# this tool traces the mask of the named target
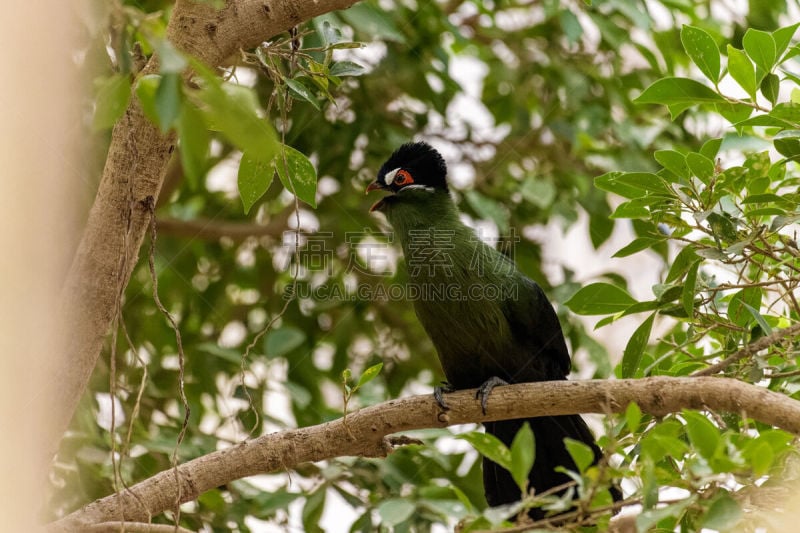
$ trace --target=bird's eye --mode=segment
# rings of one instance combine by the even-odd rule
[[[396,177],[393,184],[400,186],[408,185],[414,181],[410,173],[403,169],[397,171]]]

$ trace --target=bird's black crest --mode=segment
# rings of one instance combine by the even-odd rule
[[[425,142],[414,142],[404,144],[398,148],[380,168],[377,178],[379,182],[384,183],[384,176],[393,169],[401,168],[407,171],[412,175],[414,183],[432,187],[439,190],[448,191],[448,187],[446,178],[447,168],[444,159],[438,151]]]

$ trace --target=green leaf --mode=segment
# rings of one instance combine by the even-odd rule
[[[406,499],[400,498],[390,498],[383,501],[379,504],[377,509],[383,525],[392,526],[399,524],[409,519],[416,509],[415,505]]]
[[[526,492],[528,483],[528,477],[535,460],[535,437],[528,422],[525,422],[521,428],[519,429],[512,442],[510,451],[511,457],[511,473],[514,480],[522,492]]]
[[[668,420],[656,425],[650,430],[646,434],[641,442],[642,455],[656,461],[661,461],[666,454],[682,461],[688,448],[687,444],[679,437],[683,431],[682,425],[678,422],[674,420]]]
[[[716,43],[712,37],[704,30],[698,27],[688,25],[684,25],[681,30],[680,37],[685,50],[692,60],[706,77],[716,84],[719,80],[720,70],[720,54]]]
[[[770,231],[776,231],[781,228],[794,223],[800,222],[800,215],[789,215],[785,216],[776,216],[773,220],[770,226]]]
[[[773,142],[776,150],[787,158],[794,158],[800,156],[800,130],[788,130],[786,131],[781,131],[774,137]]]
[[[688,246],[681,249],[672,262],[670,269],[665,280],[666,284],[678,279],[686,273],[692,265],[698,258],[698,256],[694,248]]]
[[[260,493],[257,498],[257,502],[259,513],[263,513],[263,516],[269,516],[275,513],[276,511],[288,508],[289,505],[303,495],[300,493],[291,493],[280,490],[280,491],[271,493],[265,492]]]
[[[305,532],[314,533],[321,533],[324,531],[319,527],[319,522],[325,507],[326,489],[324,485],[306,497],[306,501],[302,511],[302,518],[303,528]]]
[[[659,150],[654,153],[654,159],[665,168],[680,178],[687,179],[691,176],[691,172],[687,163],[685,155],[673,150]]]
[[[775,454],[771,446],[760,438],[749,441],[742,451],[743,456],[746,458],[755,475],[760,476],[767,474],[774,462]]]
[[[696,284],[698,271],[701,261],[697,260],[692,264],[687,273],[682,294],[682,301],[683,307],[686,312],[687,317],[692,317],[694,312],[694,300],[696,288]]]
[[[633,377],[640,366],[643,354],[649,340],[650,335],[655,316],[654,312],[637,328],[626,345],[621,363],[621,374],[623,378]]]
[[[769,114],[767,115],[759,115],[739,122],[734,124],[734,127],[740,130],[743,126],[759,126],[780,128],[783,129],[792,127],[792,124],[784,120],[779,119]]]
[[[795,126],[796,129],[800,124],[800,104],[794,103],[782,103],[777,105],[769,112],[770,116],[777,119],[782,120]]]
[[[480,218],[492,220],[497,225],[501,233],[506,233],[509,227],[508,222],[508,213],[504,207],[493,199],[486,196],[475,190],[470,190],[465,193],[466,200]]]
[[[284,81],[291,91],[293,93],[301,99],[310,103],[318,110],[321,109],[318,101],[313,93],[300,81],[294,79],[286,78]]]
[[[131,85],[127,76],[120,74],[115,74],[97,84],[97,91],[95,109],[92,124],[92,128],[97,131],[112,127],[123,114],[129,102],[131,93]]]
[[[777,100],[780,87],[780,79],[776,74],[770,73],[763,78],[760,87],[761,91],[764,96],[773,106]]]
[[[792,73],[782,68],[781,70],[785,77],[784,80],[790,80],[800,87],[800,76]],[[790,101],[796,104],[800,104],[800,91],[794,87],[790,95]],[[798,55],[800,55],[800,46],[795,46],[798,50]]]
[[[739,505],[724,489],[714,499],[703,519],[702,528],[719,531],[729,531],[741,520],[743,513]]]
[[[623,311],[637,302],[625,290],[613,285],[605,283],[594,283],[581,288],[564,304],[568,307],[575,313],[581,315],[599,315],[616,313]]]
[[[570,45],[574,45],[579,41],[583,34],[583,28],[577,16],[570,9],[562,9],[559,13],[559,18],[562,29]]]
[[[267,119],[262,117],[264,113],[259,106],[255,92],[250,88],[223,82],[211,71],[200,62],[193,61],[192,66],[205,85],[193,95],[203,104],[201,108],[211,129],[219,131],[232,143],[244,153],[258,154],[260,158],[268,159],[278,151],[279,144],[274,130]]]
[[[359,388],[370,381],[374,379],[380,372],[383,366],[382,362],[381,362],[369,367],[362,373],[354,390]]]
[[[647,207],[640,202],[638,198],[624,203],[620,204],[610,216],[613,219],[623,218],[636,219],[649,219],[651,214]]]
[[[372,36],[378,39],[392,41],[399,43],[405,43],[405,37],[399,29],[391,16],[386,12],[366,3],[359,3],[347,9],[338,12],[346,22],[358,31]]]
[[[197,350],[220,358],[226,361],[239,365],[241,362],[242,357],[240,353],[234,349],[221,347],[215,342],[204,342],[196,345]]]
[[[742,304],[756,321],[761,328],[764,334],[768,335],[772,334],[772,329],[758,310],[745,302],[742,302]]]
[[[745,52],[735,48],[727,44],[728,60],[728,71],[731,76],[747,93],[754,101],[756,97],[756,88],[757,88],[755,67],[747,56]]]
[[[265,341],[265,347],[266,355],[271,358],[275,358],[282,357],[303,344],[306,339],[306,334],[302,331],[296,328],[289,326],[285,326],[269,332]]]
[[[791,40],[800,24],[799,22],[794,24],[781,28],[771,33],[776,45],[776,57],[780,58],[789,46]]]
[[[686,155],[686,159],[687,163],[693,174],[704,183],[709,183],[715,172],[715,166],[713,161],[707,157],[698,153],[692,152]]]
[[[338,61],[331,65],[330,70],[330,75],[339,77],[352,76],[361,76],[367,71],[363,66],[351,61]]]
[[[471,432],[457,436],[457,438],[465,440],[471,444],[481,455],[485,457],[511,472],[513,468],[512,463],[511,451],[496,437],[490,434],[478,432]]]
[[[634,433],[638,432],[642,417],[642,412],[637,403],[631,402],[626,409],[625,415],[626,423],[627,428],[630,433]]]
[[[573,460],[574,461],[579,473],[584,473],[594,462],[595,459],[593,449],[583,442],[569,438],[565,438],[564,443]]]
[[[614,221],[609,218],[608,214],[603,211],[599,212],[589,212],[589,232],[592,244],[596,250],[605,242],[606,242],[613,232],[614,228]]]
[[[697,412],[693,411],[683,410],[683,416],[686,421],[686,428],[687,434],[691,443],[704,458],[709,459],[713,458],[717,449],[721,444],[721,439],[719,430],[708,418]]]
[[[753,194],[749,195],[740,202],[745,205],[749,204],[768,203],[782,203],[787,201],[782,197],[773,193],[764,193],[762,194]]]
[[[713,161],[716,157],[722,144],[723,138],[717,138],[715,139],[710,139],[704,143],[700,149],[699,153],[703,155],[709,159]]]
[[[157,90],[155,96],[155,108],[158,119],[158,124],[162,132],[165,133],[170,130],[178,118],[181,112],[181,76],[177,73],[167,73],[162,76]]]
[[[533,204],[542,209],[546,209],[551,207],[556,197],[557,193],[556,188],[551,181],[541,178],[527,177],[523,182],[520,188],[520,192],[525,200]]]
[[[284,145],[272,161],[281,181],[286,189],[296,195],[299,199],[316,208],[316,197],[317,177],[316,170],[311,162],[305,155],[291,147]]]
[[[753,113],[753,106],[743,103],[737,103],[725,102],[723,103],[718,103],[713,105],[713,109],[732,124],[735,124],[748,118]]]
[[[652,173],[634,172],[610,172],[596,178],[594,182],[596,187],[607,192],[612,192],[626,198],[633,199],[640,198],[650,194],[669,195],[669,190],[663,179],[659,176]]]
[[[259,158],[257,154],[256,155],[245,152],[242,156],[238,172],[238,189],[243,205],[245,213],[249,213],[251,208],[265,193],[268,189],[274,178],[275,170],[270,159]]]
[[[713,212],[708,215],[706,220],[714,236],[726,242],[733,242],[737,241],[736,223],[732,217],[726,213],[721,214]]]
[[[697,104],[708,103],[724,103],[725,101],[721,96],[708,87],[696,81],[687,78],[667,77],[656,81],[641,93],[633,102],[640,104],[659,104],[668,106],[675,105],[684,105],[683,109],[679,108],[680,112],[687,107]]]
[[[323,41],[326,45],[329,45],[337,43],[342,40],[342,34],[340,29],[336,27],[328,20],[324,20],[324,16],[313,19],[313,22],[318,32],[322,35]],[[321,24],[317,23],[321,20]]]
[[[188,182],[193,189],[197,188],[205,171],[207,157],[210,141],[210,135],[200,110],[188,101],[183,101],[181,112],[177,125],[177,129],[179,136],[181,163]]]
[[[647,237],[640,237],[630,243],[616,252],[612,257],[626,257],[638,252],[652,247],[656,244],[664,241],[664,239],[658,239]]]
[[[361,42],[340,42],[330,46],[330,48],[335,50],[342,49],[360,49],[365,47],[365,44]]]
[[[161,40],[156,46],[156,50],[158,54],[159,64],[159,72],[162,74],[180,74],[187,67],[188,63],[182,53],[168,40]]]
[[[759,68],[762,76],[771,71],[774,66],[776,59],[776,44],[774,39],[771,34],[754,28],[749,28],[743,37],[742,43],[745,51]]]
[[[650,531],[663,520],[669,518],[673,518],[675,522],[683,515],[686,509],[695,502],[697,496],[692,496],[681,501],[663,507],[653,508],[645,511],[637,516],[635,522],[637,531]],[[673,528],[667,528],[672,530]]]
[[[744,211],[745,216],[754,218],[768,216],[779,216],[787,214],[785,210],[775,207],[761,207],[763,208],[748,209]],[[740,253],[752,240],[752,239],[745,241],[741,241],[727,248],[725,252],[732,253]]]
[[[197,501],[204,509],[204,511],[210,510],[216,513],[224,513],[227,505],[223,496],[219,489],[213,489],[203,493],[198,496]],[[258,510],[261,510],[260,506]]]

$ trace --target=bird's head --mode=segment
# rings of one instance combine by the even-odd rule
[[[378,201],[371,207],[370,211],[384,211],[387,207],[405,195],[411,198],[413,194],[406,195],[407,191],[418,191],[426,193],[448,192],[448,187],[446,179],[447,170],[445,162],[439,152],[426,143],[422,142],[405,143],[397,149],[382,166],[378,172],[376,180],[367,187],[366,193],[376,190],[384,190],[392,193]]]

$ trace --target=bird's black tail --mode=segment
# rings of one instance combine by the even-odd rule
[[[497,437],[509,448],[516,434],[525,422],[529,423],[535,438],[535,461],[529,476],[529,488],[539,494],[554,487],[567,483],[572,480],[566,474],[554,471],[557,466],[561,466],[576,472],[577,468],[562,440],[567,437],[583,442],[591,447],[594,453],[596,463],[601,458],[602,454],[583,418],[578,415],[566,415],[490,422],[484,424],[487,432]],[[486,499],[490,506],[495,506],[515,502],[521,500],[521,492],[508,471],[490,460],[483,458],[483,474]],[[528,514],[535,520],[544,517],[544,512],[538,508],[533,508]],[[611,487],[611,493],[615,501],[621,500],[621,494],[616,487]]]

